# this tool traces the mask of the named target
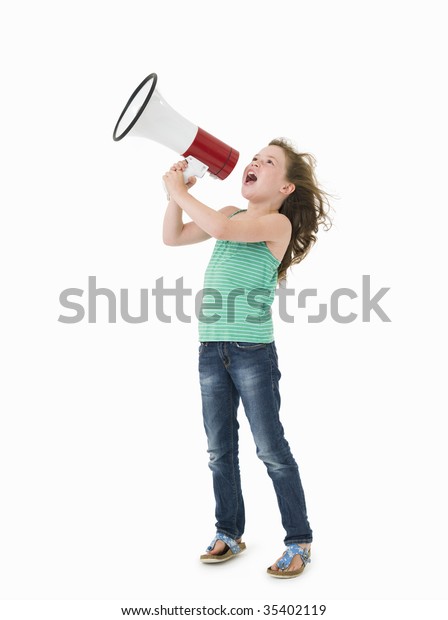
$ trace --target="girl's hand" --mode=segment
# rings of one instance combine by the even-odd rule
[[[173,198],[180,193],[188,191],[195,184],[197,179],[193,176],[189,178],[186,184],[184,180],[183,173],[189,164],[185,159],[172,165],[169,171],[167,171],[163,177],[163,180],[167,191]]]

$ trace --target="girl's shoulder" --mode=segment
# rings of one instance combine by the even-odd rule
[[[238,209],[237,207],[233,206],[226,206],[219,210],[219,211],[225,215],[230,218],[238,213],[247,211],[244,209]]]

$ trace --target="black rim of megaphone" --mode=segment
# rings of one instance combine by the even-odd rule
[[[116,124],[113,134],[113,138],[115,141],[119,141],[127,135],[135,125],[139,119],[148,103],[156,87],[157,81],[157,73],[152,73],[145,78],[132,94],[122,112]],[[122,119],[135,97],[151,78],[153,82],[149,92],[139,110],[132,121],[120,135],[117,135],[117,129]]]

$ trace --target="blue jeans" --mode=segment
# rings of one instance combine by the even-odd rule
[[[275,489],[283,526],[286,532],[285,544],[312,542],[312,532],[308,522],[305,499],[297,464],[292,455],[279,418],[280,400],[278,385],[280,377],[276,347],[274,343],[202,342],[199,349],[199,369],[204,425],[208,442],[209,466],[212,472],[216,507],[216,528],[235,539],[243,535],[245,524],[245,512],[241,485],[238,452],[238,431],[237,410],[241,399],[256,444],[257,456],[264,462]]]

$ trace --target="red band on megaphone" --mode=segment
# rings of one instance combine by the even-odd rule
[[[237,162],[239,157],[239,152],[199,127],[198,131],[194,140],[185,153],[181,154],[185,157],[192,156],[208,166],[210,173],[223,180],[231,173]]]

